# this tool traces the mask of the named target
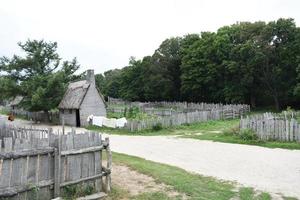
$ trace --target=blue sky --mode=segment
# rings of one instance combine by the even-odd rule
[[[41,39],[58,42],[58,51],[63,59],[70,60],[76,56],[82,67],[81,71],[92,68],[98,73],[111,69],[125,67],[128,63],[130,56],[138,58],[152,54],[162,41],[168,37],[184,35],[188,33],[199,33],[203,31],[216,31],[219,27],[232,24],[238,21],[272,21],[281,17],[294,18],[298,26],[300,21],[300,0],[294,0],[169,0],[52,0],[1,0],[0,9],[0,56],[10,56],[21,53],[16,43],[28,39]]]

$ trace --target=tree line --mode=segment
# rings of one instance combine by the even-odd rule
[[[242,22],[220,28],[215,32],[203,32],[199,34],[191,34],[180,37],[175,37],[167,39],[161,43],[152,56],[146,56],[139,60],[131,58],[128,65],[121,69],[110,70],[96,76],[96,83],[105,96],[120,98],[131,101],[178,101],[201,102],[244,103],[249,104],[253,107],[264,107],[272,105],[278,110],[287,106],[300,107],[300,28],[296,26],[293,19],[280,19],[276,21],[268,22]]]
[[[203,32],[199,34],[191,34],[180,37],[174,37],[164,40],[151,56],[146,56],[141,59],[130,58],[129,65],[121,69],[110,70],[96,76],[96,82],[102,93],[107,96],[133,101],[175,101],[229,103],[244,103],[249,104],[253,107],[266,107],[272,105],[278,109],[289,107],[300,108],[300,28],[295,25],[294,19],[278,19],[277,21],[267,22],[242,22],[222,27],[215,32]],[[48,111],[56,108],[61,100],[69,82],[82,79],[85,73],[78,74],[79,65],[75,57],[72,61],[65,61],[57,54],[57,42],[47,42],[43,40],[29,40],[24,43],[19,43],[20,48],[24,51],[24,56],[15,55],[10,58],[0,57],[0,102],[20,95],[24,97],[21,106],[30,111]]]

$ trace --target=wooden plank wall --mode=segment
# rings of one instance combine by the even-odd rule
[[[5,199],[32,200],[36,199],[47,200],[62,194],[64,187],[78,184],[82,187],[89,185],[95,188],[95,192],[107,191],[110,186],[103,184],[102,178],[105,177],[107,182],[110,178],[111,163],[106,168],[102,167],[102,151],[105,149],[110,156],[109,142],[103,141],[100,134],[88,132],[76,134],[74,130],[70,133],[58,136],[59,133],[54,134],[51,130],[42,130],[31,128],[30,129],[0,125],[0,199]]]
[[[61,155],[61,172],[60,183],[62,186],[71,185],[79,180],[83,180],[89,177],[92,177],[97,175],[101,175],[102,171],[101,161],[102,159],[102,149],[98,149],[100,150],[82,153]],[[69,150],[74,150],[87,149],[91,147],[95,147],[103,145],[102,139],[100,134],[87,132],[88,133],[75,134],[74,130],[73,132],[62,136],[62,141],[61,153],[64,154],[64,152],[75,152]],[[97,192],[102,191],[102,184],[101,177],[99,177],[86,183],[96,188]]]
[[[8,199],[49,199],[46,197],[52,196],[52,191],[51,187],[53,183],[53,168],[51,168],[53,161],[52,153],[54,152],[54,148],[50,146],[50,139],[45,131],[39,133],[38,130],[30,129],[27,130],[18,128],[17,130],[10,127],[11,131],[4,133],[4,129],[1,129],[1,140],[0,147],[1,145],[0,160],[0,195],[3,197],[15,195]],[[11,133],[11,137],[7,137],[10,135]]]
[[[265,113],[261,115],[248,116],[245,118],[241,118],[240,123],[240,129],[250,129],[254,131],[261,140],[268,140],[291,141],[296,141],[300,142],[300,124],[295,117],[300,115],[299,113],[288,112],[284,112],[280,114],[269,113]]]

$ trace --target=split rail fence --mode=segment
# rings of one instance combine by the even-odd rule
[[[269,113],[265,113],[261,115],[248,116],[245,118],[241,118],[240,123],[240,129],[250,129],[254,131],[257,135],[259,139],[264,140],[268,140],[291,141],[295,141],[300,142],[300,124],[296,117],[300,115],[299,113],[288,112],[284,112],[280,114]]]
[[[110,173],[111,169],[111,153],[109,145],[109,139],[102,140],[101,135],[97,133],[93,133],[89,132],[76,134],[74,130],[66,135],[52,133],[52,129],[46,130],[31,129],[12,127],[5,125],[0,125],[0,199],[17,199],[28,200],[37,199],[46,200],[63,195],[65,187],[75,185],[82,187],[80,188],[88,187],[93,188],[94,196],[100,197],[105,196],[105,192],[110,191],[111,181]],[[107,155],[107,163],[104,167],[102,162],[103,150]]]

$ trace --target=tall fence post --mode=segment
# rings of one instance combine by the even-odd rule
[[[105,189],[107,193],[110,192],[111,188],[111,174],[112,158],[112,154],[111,154],[109,138],[105,138],[106,146],[107,144],[106,149],[107,163],[106,170],[107,175],[106,173],[105,183],[106,187]]]
[[[61,163],[61,136],[59,131],[58,133],[58,138],[55,147],[55,159],[54,176],[54,197],[59,197],[60,195],[60,181]]]

